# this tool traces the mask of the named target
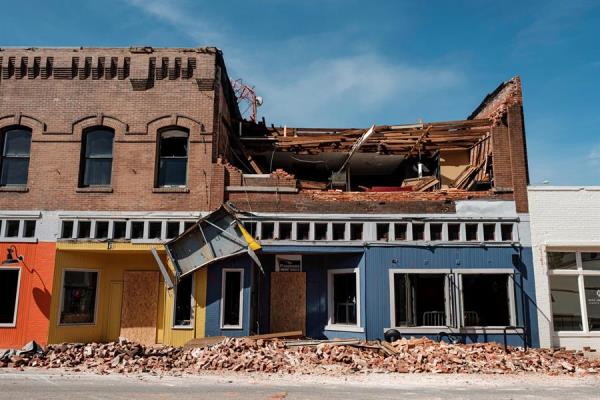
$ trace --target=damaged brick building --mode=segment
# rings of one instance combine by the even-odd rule
[[[424,335],[470,341],[506,340],[512,344],[539,345],[527,201],[528,175],[520,78],[502,83],[464,120],[346,129],[295,128],[242,121],[219,49],[130,49],[26,49],[0,51],[0,127],[3,143],[0,242],[25,259],[0,268],[10,279],[5,296],[12,298],[0,321],[0,345],[20,343],[29,337],[25,308],[38,309],[40,326],[48,332],[42,342],[112,340],[121,335],[143,342],[181,344],[194,337],[299,331],[312,338],[337,337],[381,338],[391,328],[403,335]],[[195,227],[193,222],[226,202],[261,247],[254,257],[241,256],[205,265],[181,279],[166,255],[164,243]],[[159,271],[151,249],[170,271]],[[35,258],[42,245],[47,247],[44,258]],[[171,278],[177,286],[168,289]]]

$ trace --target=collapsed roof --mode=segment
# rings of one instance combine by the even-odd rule
[[[520,79],[516,77],[499,86],[494,92],[490,93],[467,119],[441,122],[426,122],[404,125],[377,125],[369,129],[343,128],[301,128],[268,126],[264,123],[243,122],[240,128],[240,136],[237,141],[237,167],[254,175],[241,174],[239,179],[229,179],[234,191],[236,183],[246,188],[269,186],[269,179],[277,185],[284,182],[300,191],[313,190],[323,191],[332,189],[356,192],[415,192],[456,190],[461,191],[489,191],[494,188],[494,128],[502,124],[510,106],[522,104]],[[257,184],[259,178],[264,179],[262,183]]]

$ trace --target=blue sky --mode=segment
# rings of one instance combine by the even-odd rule
[[[546,181],[559,185],[600,185],[600,1],[497,1],[445,2],[329,0],[260,0],[232,1],[178,0],[58,0],[50,1],[30,0],[25,8],[20,2],[8,2],[0,15],[0,46],[119,46],[141,45],[190,47],[212,45],[222,48],[231,78],[242,78],[253,85],[265,101],[260,113],[271,123],[293,126],[328,126],[361,127],[377,124],[405,123],[465,118],[500,82],[519,74],[523,81],[525,118],[532,185]]]

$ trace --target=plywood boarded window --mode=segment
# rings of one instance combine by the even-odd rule
[[[95,323],[95,314],[97,291],[98,275],[98,271],[70,270],[65,270],[63,276],[62,298],[60,320],[60,324],[91,324]]]
[[[193,315],[193,273],[181,279],[175,290],[175,295],[174,326],[179,327],[189,327],[192,325]]]
[[[222,278],[221,318],[221,327],[225,329],[242,329],[243,292],[243,269],[223,269]]]
[[[2,267],[0,270],[0,326],[15,326],[17,313],[20,277],[20,268],[12,268]]]

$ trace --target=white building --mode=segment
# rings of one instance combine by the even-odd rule
[[[600,186],[590,187],[565,187],[536,186],[528,188],[531,229],[531,235],[536,287],[536,297],[541,347],[565,347],[569,349],[581,349],[585,347],[600,348]]]

